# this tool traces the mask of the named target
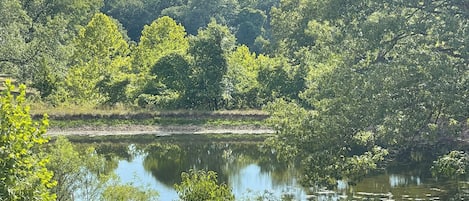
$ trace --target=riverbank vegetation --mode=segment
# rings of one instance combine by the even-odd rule
[[[268,121],[278,134],[267,141],[280,160],[300,159],[305,167],[304,186],[335,186],[339,178],[351,183],[399,158],[422,159],[416,149],[439,150],[429,154],[435,159],[442,156],[435,164],[435,172],[445,172],[439,164],[466,156],[445,148],[439,148],[441,144],[455,144],[469,135],[469,45],[469,2],[441,0],[429,1],[411,1],[391,0],[381,1],[311,0],[225,1],[193,0],[189,1],[99,0],[59,1],[39,0],[0,0],[0,71],[2,79],[13,78],[15,83],[25,83],[29,88],[27,100],[38,109],[36,114],[61,108],[88,108],[84,114],[113,116],[97,108],[118,108],[127,115],[136,108],[153,115],[160,111],[266,110],[270,116]],[[189,123],[177,118],[153,118],[147,123]],[[123,122],[102,122],[113,126]],[[69,109],[67,115],[79,110]]]

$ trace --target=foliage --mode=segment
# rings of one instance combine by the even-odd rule
[[[168,15],[181,22],[185,26],[188,33],[195,35],[198,31],[200,29],[206,28],[208,23],[209,25],[212,19],[214,19],[224,25],[228,25],[233,20],[234,20],[239,11],[239,6],[238,1],[234,0],[194,0],[192,1],[187,1],[187,3],[180,6],[165,9],[162,14],[164,15]]]
[[[133,79],[130,85],[132,97],[136,97],[139,106],[153,105],[162,108],[170,106],[180,97],[184,95],[184,89],[188,86],[189,64],[185,58],[189,44],[184,27],[177,23],[171,18],[166,16],[154,20],[150,25],[146,25],[143,29],[140,41],[134,51],[132,63],[132,70],[137,76]],[[174,76],[173,80],[169,76]],[[167,73],[175,73],[169,75]]]
[[[275,100],[275,99],[282,98],[290,100],[298,100],[299,93],[305,89],[297,86],[298,82],[302,82],[303,79],[295,76],[299,74],[295,70],[288,62],[285,57],[269,57],[261,55],[258,58],[258,60],[260,67],[257,78],[260,88],[257,96],[262,104],[266,104]]]
[[[106,96],[107,98],[104,102],[104,104],[110,105],[112,106],[118,103],[125,103],[127,100],[127,95],[126,91],[127,87],[130,83],[130,78],[125,77],[123,76],[119,78],[114,78],[114,80],[111,76],[107,75],[105,77],[96,84],[96,87],[100,93]]]
[[[48,139],[44,137],[48,125],[47,114],[40,123],[33,122],[29,114],[29,107],[25,105],[25,86],[21,85],[19,89],[19,95],[15,98],[11,91],[15,90],[10,80],[7,80],[4,85],[4,90],[1,95],[0,100],[0,124],[1,128],[0,133],[0,196],[2,200],[55,200],[56,196],[48,190],[58,184],[52,179],[53,173],[45,167],[49,160],[42,152],[43,144],[47,143]]]
[[[193,71],[193,87],[188,92],[191,99],[189,103],[185,103],[190,107],[194,107],[212,110],[216,110],[221,108],[222,89],[222,80],[227,70],[226,54],[233,49],[235,42],[235,37],[230,32],[227,27],[217,24],[216,21],[212,21],[206,29],[200,30],[196,37],[191,38],[190,42],[189,53],[193,58],[192,73]]]
[[[54,179],[59,183],[52,190],[57,196],[57,200],[61,201],[64,200],[72,200],[74,193],[81,187],[77,181],[80,171],[81,167],[80,158],[80,154],[76,151],[74,147],[67,139],[63,137],[58,137],[54,143],[53,147],[48,150],[50,161],[48,168],[54,171]]]
[[[438,178],[457,179],[467,175],[469,168],[469,155],[462,151],[451,151],[451,152],[438,158],[437,160],[433,162],[433,166],[431,168],[433,176]]]
[[[157,198],[158,194],[157,192],[147,189],[142,189],[142,187],[137,187],[133,186],[130,184],[123,184],[125,185],[118,184],[114,184],[104,190],[102,200],[105,201],[154,201],[158,200]]]
[[[60,1],[42,0],[8,0],[1,2],[1,18],[0,33],[1,42],[0,55],[0,71],[3,73],[11,73],[14,77],[24,83],[30,84],[38,89],[43,97],[47,96],[57,89],[54,79],[59,78],[63,79],[70,60],[71,53],[73,49],[71,42],[77,33],[77,28],[87,23],[91,17],[99,8],[101,0]]]
[[[185,55],[189,45],[184,27],[177,23],[171,18],[166,16],[154,20],[150,25],[146,25],[143,29],[141,38],[136,48],[133,60],[133,71],[138,72],[148,73],[151,69],[158,61],[161,58],[170,54],[176,54]]]
[[[183,172],[181,175],[182,180],[181,184],[176,184],[175,188],[178,193],[180,199],[186,201],[210,200],[219,201],[234,200],[234,196],[232,193],[230,188],[224,184],[217,184],[217,177],[215,172],[211,171],[206,172],[202,170],[190,170],[190,173]]]
[[[142,31],[146,25],[150,24],[153,20],[164,15],[161,15],[161,11],[169,7],[178,6],[182,5],[183,1],[181,0],[106,0],[102,9],[101,8],[102,12],[107,14],[120,21],[128,32],[129,37],[134,41],[138,42],[141,35]]]
[[[76,50],[74,54],[75,64],[68,72],[66,86],[70,95],[74,102],[78,102],[85,100],[87,101],[94,100],[96,105],[103,102],[107,99],[97,89],[97,84],[105,77],[109,77],[113,78],[124,72],[128,72],[130,67],[129,46],[125,40],[123,35],[119,32],[117,24],[109,17],[98,12],[92,19],[87,26],[80,30],[79,34],[75,41]]]
[[[307,1],[281,1],[281,6],[272,10],[272,24],[275,35],[277,54],[288,55],[297,70],[307,76],[297,77],[305,80],[303,91],[299,96],[300,100],[293,99],[295,103],[277,102],[271,106],[274,125],[280,125],[278,129],[279,134],[273,141],[275,147],[294,150],[294,154],[304,162],[307,185],[324,184],[335,184],[336,179],[357,179],[353,175],[359,176],[377,168],[389,149],[398,153],[418,144],[433,147],[446,138],[453,138],[462,132],[464,123],[468,115],[468,106],[464,103],[467,98],[467,60],[461,53],[465,46],[458,42],[466,39],[467,19],[464,14],[467,8],[456,3],[444,1],[418,2],[385,1],[386,7],[374,1],[344,1],[340,0],[318,1],[313,0]],[[452,30],[443,32],[437,31],[441,29]]]
[[[226,106],[229,108],[237,108],[250,107],[255,108],[258,101],[257,98],[257,92],[260,87],[257,79],[260,69],[260,65],[257,58],[256,54],[250,52],[249,48],[246,46],[238,46],[236,50],[232,52],[227,56],[227,60],[228,68],[226,73],[223,78],[223,82],[224,88],[223,97],[230,105]]]
[[[271,102],[266,108],[272,113],[272,122],[279,134],[269,141],[281,158],[301,159],[305,167],[305,179],[308,184],[315,183],[332,184],[337,179],[347,178],[357,180],[353,175],[361,176],[379,167],[379,163],[388,151],[394,154],[405,153],[415,145],[434,147],[444,140],[455,139],[467,129],[468,111],[469,50],[466,41],[469,41],[467,0],[457,1],[436,0],[432,1],[371,0],[359,1],[337,0],[218,0],[214,1],[204,0],[153,0],[64,0],[0,0],[0,72],[38,89],[43,101],[55,106],[62,104],[89,104],[93,108],[99,104],[134,106],[156,109],[202,109],[211,110],[241,108],[260,108]],[[129,40],[119,22],[123,24],[135,42]],[[97,13],[102,4],[104,13]],[[118,22],[105,14],[117,17]]]
[[[99,199],[103,190],[107,188],[107,183],[111,178],[110,172],[107,169],[108,163],[105,158],[97,154],[94,148],[90,147],[80,151],[64,137],[59,137],[49,149],[51,161],[48,168],[54,171],[54,177],[58,182],[58,186],[52,190],[57,194],[57,200],[68,200],[72,199],[95,200]]]
[[[245,8],[240,11],[237,17],[236,22],[238,25],[236,33],[236,37],[239,43],[247,45],[249,47],[255,47],[254,43],[255,43],[256,38],[262,35],[264,31],[263,27],[264,27],[267,17],[265,13],[261,10],[250,8]]]
[[[288,162],[300,158],[305,174],[302,179],[304,185],[308,186],[321,185],[330,187],[336,185],[338,179],[344,179],[354,183],[368,173],[378,168],[378,164],[384,160],[384,158],[388,153],[386,149],[376,145],[372,146],[369,151],[361,151],[369,149],[366,146],[360,145],[349,135],[340,135],[340,129],[345,129],[342,124],[335,125],[333,119],[321,116],[317,111],[311,111],[300,107],[294,103],[290,103],[284,100],[277,100],[266,108],[272,115],[268,122],[277,132],[277,136],[266,141],[269,146],[275,150],[279,160]],[[334,134],[330,134],[330,129],[336,129]]]

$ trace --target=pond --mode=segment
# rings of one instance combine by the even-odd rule
[[[337,188],[332,191],[321,188],[305,188],[300,185],[298,180],[301,174],[300,168],[275,162],[270,154],[263,153],[260,148],[263,137],[230,138],[226,137],[207,137],[207,135],[183,135],[168,137],[148,137],[144,139],[125,140],[121,142],[117,140],[110,141],[102,140],[95,144],[99,152],[108,155],[119,156],[114,170],[124,183],[130,182],[136,185],[149,187],[159,192],[159,199],[164,201],[169,200],[177,200],[178,197],[173,187],[175,183],[180,183],[180,173],[192,169],[217,171],[219,181],[228,184],[231,188],[237,200],[251,200],[262,195],[267,200],[279,200],[282,196],[296,200],[453,200],[462,200],[469,198],[469,183],[465,181],[437,181],[431,177],[427,166],[404,165],[392,167],[378,174],[372,175],[352,186],[343,181],[338,182]]]

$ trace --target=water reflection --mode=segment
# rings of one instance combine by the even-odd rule
[[[262,194],[266,192],[271,192],[274,197],[279,197],[283,194],[290,194],[295,196],[299,200],[306,200],[306,193],[296,182],[297,172],[294,168],[289,168],[285,166],[271,162],[259,152],[258,143],[236,142],[190,141],[180,142],[172,142],[160,142],[149,144],[132,145],[140,148],[142,152],[134,156],[132,161],[125,160],[133,157],[122,157],[126,159],[120,161],[115,172],[119,175],[124,182],[129,182],[141,180],[145,184],[149,185],[160,192],[160,200],[173,200],[177,199],[177,195],[172,186],[181,180],[180,176],[181,172],[191,169],[202,169],[216,171],[220,181],[228,184],[232,187],[234,195],[238,198],[246,197],[247,194],[254,196]]]
[[[117,169],[115,171],[119,176],[124,183],[131,182],[140,184],[144,186],[148,186],[158,191],[160,200],[176,200],[178,197],[176,192],[171,185],[169,186],[154,178],[151,173],[145,170],[143,165],[145,154],[141,154],[134,157],[132,161],[121,160],[118,165]]]
[[[394,174],[390,174],[389,177],[389,183],[391,188],[402,186],[414,185],[418,186],[423,185],[419,176],[413,176],[407,177],[403,175]]]
[[[147,185],[158,191],[160,195],[160,200],[177,200],[177,195],[173,188],[174,184],[180,182],[180,173],[192,169],[203,169],[216,171],[219,176],[219,180],[230,185],[236,197],[245,200],[252,200],[252,196],[263,195],[266,191],[278,198],[285,193],[291,195],[298,200],[357,200],[406,200],[411,199],[434,200],[463,200],[469,198],[469,183],[453,181],[436,181],[429,176],[428,167],[404,166],[397,166],[382,173],[365,178],[354,186],[349,186],[346,181],[339,181],[337,188],[333,191],[320,188],[300,188],[297,179],[300,171],[294,167],[278,163],[258,150],[259,142],[205,139],[199,136],[186,137],[177,139],[173,137],[156,140],[150,143],[97,143],[97,150],[108,158],[118,161],[112,166],[124,182],[133,182],[139,185]]]

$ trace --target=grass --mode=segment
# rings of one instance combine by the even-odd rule
[[[160,126],[177,125],[193,125],[216,126],[253,126],[260,127],[266,124],[265,123],[264,120],[248,119],[198,119],[176,118],[164,118],[142,119],[112,119],[103,118],[99,119],[85,119],[63,120],[57,120],[51,119],[49,122],[50,126],[54,128],[74,128],[86,125],[87,126],[97,127],[102,126],[113,126],[136,125],[156,125]]]
[[[160,126],[171,125],[192,125],[215,126],[255,126],[260,127],[266,125],[264,120],[268,117],[265,112],[258,110],[234,110],[212,111],[186,110],[167,110],[159,111],[137,108],[133,108],[120,106],[114,107],[100,107],[78,106],[72,105],[68,106],[52,107],[45,104],[35,103],[31,105],[31,115],[36,119],[40,119],[44,113],[49,114],[50,127],[61,128],[71,128],[85,126],[112,126],[135,125],[156,125]]]
[[[132,108],[120,106],[112,107],[99,107],[97,108],[92,106],[80,105],[65,105],[54,107],[47,104],[41,103],[30,103],[31,109],[30,113],[34,116],[38,115],[47,114],[50,116],[68,116],[85,114],[104,115],[119,114],[123,114],[140,113],[145,111],[136,110]]]
[[[250,142],[248,143],[262,142],[269,137],[273,136],[269,134],[245,135],[217,134],[199,134],[197,135],[176,135],[166,136],[144,135],[127,135],[105,136],[96,136],[92,137],[84,136],[66,136],[71,141],[77,143],[104,143],[102,142],[111,143],[139,143],[144,144],[158,141],[163,142],[167,141],[175,143],[176,142],[185,142],[189,141],[194,143],[197,142],[208,142],[206,141],[215,142]],[[56,140],[53,137],[52,141]]]
[[[105,116],[109,116],[118,115],[123,116],[127,115],[129,116],[141,114],[146,114],[156,116],[223,116],[227,117],[240,116],[256,116],[263,117],[267,115],[266,113],[260,110],[223,110],[215,111],[193,110],[156,110],[146,109],[135,107],[126,107],[121,105],[113,107],[97,107],[89,106],[69,105],[54,107],[41,103],[31,103],[31,115],[35,116],[37,115],[41,115],[46,113],[50,116],[77,116],[84,115]]]

